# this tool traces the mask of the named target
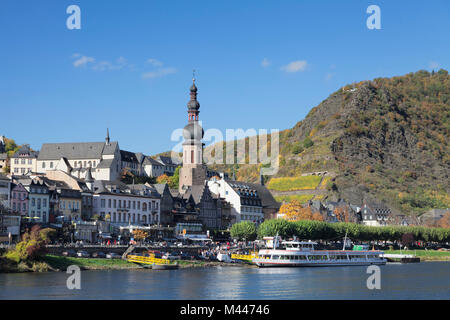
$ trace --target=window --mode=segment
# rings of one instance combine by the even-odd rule
[[[114,199],[113,202],[113,207],[116,208],[116,199]]]
[[[43,199],[42,202],[43,209],[44,208],[48,207],[47,206],[47,199]]]
[[[101,208],[105,208],[105,199],[101,199]]]
[[[42,162],[42,168],[43,168],[47,167],[45,166],[45,162]]]
[[[32,163],[32,159],[28,159],[28,164],[31,165]]]
[[[53,162],[50,162],[50,168],[53,168]]]
[[[108,208],[111,208],[111,199],[108,199]]]
[[[35,200],[33,197],[31,206],[34,207],[36,205]]]
[[[26,164],[26,160],[25,159],[21,159],[21,164]]]

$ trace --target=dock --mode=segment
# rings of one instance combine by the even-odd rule
[[[411,263],[415,263],[420,262],[420,257],[408,254],[382,254],[381,256],[387,259],[388,262],[392,262]]]
[[[176,269],[179,265],[167,259],[162,259],[156,258],[152,255],[148,257],[146,256],[132,255],[128,255],[127,257],[127,261],[130,262],[136,263],[148,268],[151,268],[157,270],[159,270]]]

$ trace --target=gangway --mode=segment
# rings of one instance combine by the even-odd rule
[[[153,254],[149,256],[131,255],[127,255],[127,261],[130,262],[137,263],[144,266],[151,267],[159,266],[163,266],[166,268],[157,268],[160,269],[170,269],[177,268],[178,264],[171,261],[167,259],[163,259],[155,258]]]

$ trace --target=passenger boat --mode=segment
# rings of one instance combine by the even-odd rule
[[[355,250],[314,250],[314,246],[318,243],[309,241],[282,241],[283,249],[276,249],[276,240],[273,249],[260,249],[257,256],[251,261],[259,267],[295,267],[318,266],[352,266],[357,265],[361,266],[370,265],[385,265],[387,260],[382,257],[383,251],[370,250],[361,251]]]

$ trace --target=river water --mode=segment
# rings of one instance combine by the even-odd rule
[[[366,283],[368,276],[367,267],[352,266],[348,267],[271,268],[225,267],[197,268],[161,271],[140,269],[105,271],[81,271],[81,290],[69,290],[65,284],[69,275],[63,272],[8,274],[0,274],[0,299],[148,299],[290,299],[450,299],[450,262],[422,262],[407,264],[388,264],[381,267],[381,289],[368,290]]]

